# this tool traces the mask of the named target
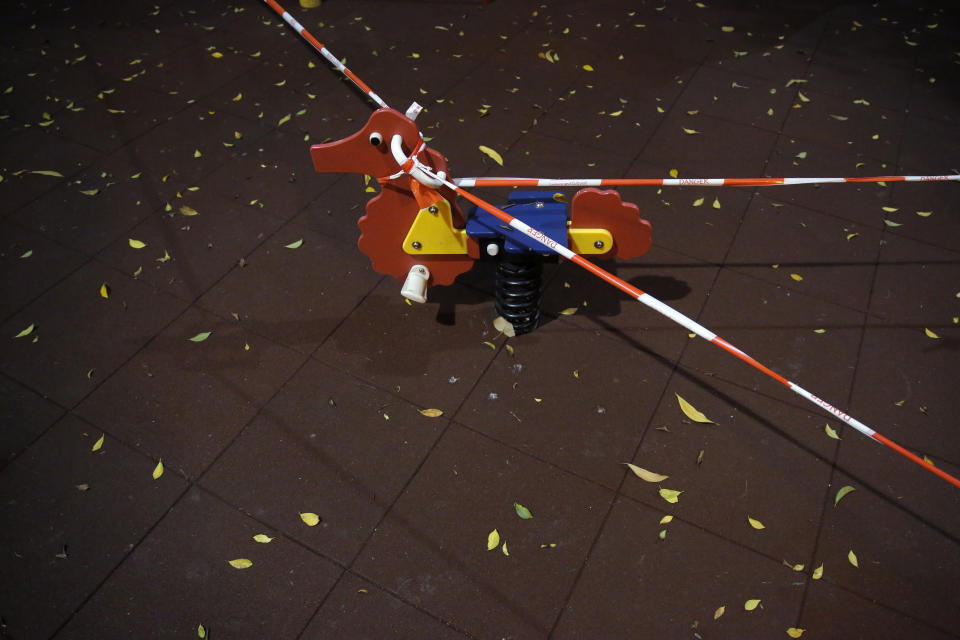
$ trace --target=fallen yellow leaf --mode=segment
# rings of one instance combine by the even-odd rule
[[[427,417],[433,418],[438,417],[443,415],[443,411],[439,409],[431,408],[423,409],[418,412]]]
[[[721,204],[718,198],[715,198],[715,199],[712,204],[713,208],[715,209],[719,209],[721,208]]]
[[[679,403],[680,408],[685,415],[694,422],[703,423],[715,424],[715,423],[694,407],[678,394],[675,394]]]
[[[836,430],[832,428],[829,424],[825,424],[825,432],[828,437],[839,440],[840,438]]]
[[[659,524],[667,524],[671,522],[673,520],[674,516],[670,515],[664,515],[659,522]]]
[[[690,135],[699,134],[700,132],[694,129],[684,128],[681,129],[687,134]]]
[[[587,64],[582,67],[585,71],[594,71],[594,69],[591,65]]]
[[[506,556],[509,556],[509,552],[508,550],[507,543],[503,542],[501,549],[502,553]]]
[[[694,201],[692,206],[697,207],[701,206],[704,202],[705,198],[701,197],[699,198],[698,198]]]
[[[744,605],[744,609],[748,611],[752,611],[756,609],[759,605],[761,601],[760,599],[748,599]]]
[[[253,538],[256,542],[264,544],[269,543],[275,538],[268,536],[264,534],[256,534]]]
[[[493,325],[496,330],[508,337],[515,337],[516,333],[515,328],[509,321],[499,315],[493,322]]]
[[[848,553],[848,561],[855,567],[859,568],[858,559],[856,555],[852,549]]]
[[[677,178],[679,174],[678,170],[676,169],[669,169],[669,174],[671,178]]]
[[[109,298],[110,292],[110,288],[107,283],[103,283],[100,289],[100,293],[101,297],[105,298]]]
[[[822,563],[813,571],[812,575],[812,579],[817,580],[821,579],[823,574],[823,565]]]
[[[798,282],[803,280],[803,276],[800,275],[795,273],[793,273],[789,275],[794,281],[798,281]]]
[[[93,452],[97,451],[101,449],[104,443],[105,437],[105,435],[101,435],[99,439],[95,442],[91,449]]]
[[[301,520],[307,525],[311,527],[316,526],[320,520],[319,516],[315,513],[308,512],[299,513]]]
[[[485,154],[495,161],[498,165],[503,166],[504,162],[502,156],[498,152],[493,149],[489,147],[481,144],[478,148],[481,152]]]
[[[164,467],[161,459],[160,459],[154,469],[152,473],[153,480],[159,479],[163,475],[164,471]]]
[[[786,630],[787,635],[792,638],[800,638],[803,634],[805,630],[800,628],[791,627]]]
[[[578,310],[578,307],[568,307],[570,308],[566,308],[559,312],[559,315],[568,316],[575,314]]]
[[[654,483],[660,482],[667,479],[669,476],[652,472],[630,463],[622,463],[630,468],[631,471],[638,477],[647,482]]]
[[[500,542],[500,536],[498,530],[494,529],[488,534],[487,549],[488,551],[493,549],[499,546]]]
[[[146,243],[136,239],[128,239],[129,246],[135,249],[142,249],[146,247]]]
[[[684,492],[676,490],[660,488],[658,493],[663,499],[669,503],[674,504],[678,502],[679,495]]]
[[[748,521],[751,527],[758,530],[764,529],[766,527],[760,521],[748,516]]]
[[[179,212],[183,215],[188,217],[197,216],[198,212],[190,206],[184,205],[179,208]]]
[[[22,330],[17,334],[13,338],[15,339],[25,337],[32,333],[35,328],[35,324],[30,324],[29,326]]]
[[[237,569],[245,569],[250,567],[254,564],[249,559],[243,558],[239,558],[232,560],[228,561],[230,565]]]
[[[713,618],[716,620],[724,614],[725,610],[725,606],[720,606],[715,610]]]
[[[924,329],[925,334],[928,338],[935,339],[939,339],[940,337],[938,334],[927,328]]]

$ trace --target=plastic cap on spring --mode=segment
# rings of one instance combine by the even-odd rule
[[[426,303],[426,292],[430,274],[428,268],[422,265],[414,265],[410,270],[401,290],[401,295],[406,298],[415,302],[422,303]]]

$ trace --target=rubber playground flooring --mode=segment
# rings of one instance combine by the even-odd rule
[[[405,302],[396,279],[376,273],[357,247],[357,221],[379,186],[357,174],[316,174],[307,148],[360,131],[374,106],[263,3],[235,1],[4,3],[0,110],[0,638],[77,638],[958,638],[960,628],[960,490],[566,261],[545,266],[540,329],[509,339],[494,328],[493,271],[486,261],[416,305]],[[412,2],[329,0],[317,8],[285,7],[392,108],[426,107],[416,122],[429,146],[447,156],[452,176],[610,177],[842,177],[960,174],[960,22],[951,3],[787,1],[773,9],[735,0]],[[770,367],[949,473],[959,474],[960,185],[889,182],[765,187],[623,187],[621,193],[653,226],[653,248],[641,258],[602,262],[605,268],[691,317]],[[476,189],[476,194],[502,204],[508,189]]]

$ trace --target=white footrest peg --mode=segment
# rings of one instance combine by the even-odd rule
[[[422,303],[426,303],[426,292],[430,275],[429,269],[422,265],[414,265],[410,270],[401,290],[401,295],[406,298],[415,302]]]

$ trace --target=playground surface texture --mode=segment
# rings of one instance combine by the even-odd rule
[[[540,329],[509,339],[494,329],[493,271],[487,261],[415,305],[357,249],[357,219],[379,187],[360,175],[314,173],[308,146],[344,138],[364,126],[373,105],[264,4],[254,0],[3,3],[0,80],[0,639],[189,638],[370,638],[943,639],[960,637],[960,490],[566,261],[545,269]],[[743,2],[733,0],[416,2],[331,0],[311,10],[292,2],[286,9],[396,110],[423,104],[417,123],[430,146],[446,155],[452,177],[827,177],[960,174],[960,17],[953,2]],[[653,226],[653,249],[639,258],[603,266],[696,320],[770,367],[954,476],[959,473],[960,183],[885,183],[773,187],[632,187],[619,190]],[[508,188],[475,191],[494,204],[506,202]],[[625,463],[668,477],[647,482]]]

